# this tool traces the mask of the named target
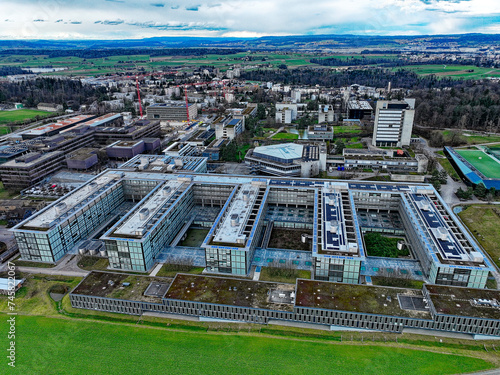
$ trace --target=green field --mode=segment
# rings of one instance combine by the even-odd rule
[[[58,57],[50,58],[44,55],[12,55],[0,57],[0,66],[37,67],[51,66],[55,68],[65,68],[65,70],[45,73],[51,75],[101,75],[109,73],[123,72],[128,70],[133,71],[143,68],[148,71],[155,70],[167,70],[171,68],[190,68],[208,65],[217,67],[223,71],[235,64],[248,65],[255,65],[262,64],[276,66],[284,64],[292,68],[311,64],[310,59],[315,56],[311,54],[299,53],[281,54],[260,52],[256,53],[243,52],[229,55],[218,55],[210,54],[202,56],[156,56],[151,58],[150,55],[120,55],[101,58],[91,58],[85,59],[77,57]]]
[[[299,136],[298,134],[286,133],[281,133],[281,132],[270,138],[274,140],[286,139],[291,140],[295,140],[299,138]]]
[[[5,111],[0,111],[0,125],[3,125],[18,121],[23,121],[27,119],[31,119],[37,117],[35,116],[46,117],[54,114],[46,111],[37,110],[23,109],[17,109],[19,110]]]
[[[477,133],[470,131],[463,131],[461,137],[462,143],[466,143],[470,145],[489,143],[500,142],[500,136],[498,135],[487,134]],[[449,139],[452,135],[452,131],[448,130],[444,130],[442,133],[445,139]]]
[[[362,131],[360,127],[356,125],[351,125],[353,126],[335,126],[333,127],[334,135],[335,136],[338,134],[344,134],[346,133],[351,134],[355,134],[362,133]]]
[[[460,177],[455,169],[447,158],[438,158],[436,159],[443,168],[454,181],[460,181]]]
[[[465,373],[492,368],[492,364],[481,359],[426,351],[417,351],[394,347],[363,345],[333,344],[265,337],[250,337],[244,334],[234,334],[229,335],[192,332],[179,332],[158,328],[113,324],[94,321],[83,321],[26,316],[18,316],[16,324],[16,368],[3,371],[10,374],[132,374],[326,374],[368,375],[373,374],[421,374],[448,374]],[[2,319],[2,331],[7,332],[7,319]],[[6,336],[3,345],[8,349]]]
[[[425,75],[434,74],[441,77],[448,77],[460,79],[481,79],[489,77],[500,77],[500,69],[496,69],[472,66],[473,65],[439,65],[431,64],[427,65],[423,64],[424,65],[410,65],[394,68],[391,70],[395,71],[402,68],[413,71],[420,75]],[[473,70],[473,72],[469,72],[469,70]]]
[[[478,150],[454,149],[459,154],[488,178],[500,178],[500,165],[497,161],[487,154]]]
[[[499,229],[500,225],[500,207],[496,208],[488,205],[473,205],[469,206],[458,214],[461,219],[481,245],[487,252],[495,263],[500,267],[500,248],[498,244],[500,243],[500,233]]]

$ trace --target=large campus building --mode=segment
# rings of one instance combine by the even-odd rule
[[[254,281],[248,279],[179,274],[173,279],[169,278],[98,272],[92,272],[69,294],[72,307],[110,312],[138,315],[148,312],[189,316],[204,321],[222,321],[242,323],[301,325],[306,324],[310,327],[334,330],[360,330],[399,333],[407,332],[416,333],[450,333],[457,337],[465,335],[475,339],[494,339],[500,336],[499,302],[500,291],[426,284],[420,289],[413,289],[349,284],[300,279],[294,284]]]
[[[277,176],[294,177],[292,176],[309,177],[314,176],[326,170],[327,152],[326,143],[322,142],[311,143],[289,143],[255,147],[247,152],[245,159],[245,163],[250,166],[252,170],[264,174]]]
[[[493,266],[477,244],[432,186],[413,184],[352,182],[326,180],[219,175],[193,172],[204,172],[205,158],[140,155],[125,164],[122,169],[107,171],[12,228],[23,259],[54,263],[65,254],[74,250],[80,241],[91,238],[104,240],[111,269],[146,272],[167,256],[183,234],[193,225],[207,228],[208,232],[200,245],[187,252],[202,254],[207,272],[228,275],[246,275],[262,260],[274,228],[283,228],[302,233],[309,250],[298,253],[285,249],[278,253],[299,268],[310,269],[315,280],[358,284],[372,267],[365,249],[364,232],[374,231],[403,235],[412,255],[419,263],[425,280],[436,284],[478,288],[485,287],[489,272],[493,271]],[[383,215],[395,217],[390,226]]]
[[[394,146],[398,147],[410,145],[415,111],[415,99],[406,99],[398,101],[397,100],[389,101],[381,100],[377,101],[375,116],[374,129],[372,143],[373,146]]]
[[[190,121],[194,119],[198,116],[198,111],[196,103],[189,103],[186,110],[186,103],[183,101],[169,101],[164,103],[153,104],[147,107],[147,118],[150,120],[159,120],[165,122],[172,121],[176,122],[187,121],[188,119],[188,112]]]

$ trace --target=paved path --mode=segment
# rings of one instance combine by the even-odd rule
[[[285,129],[284,128],[283,126],[281,127],[276,131],[270,134],[267,138],[270,139],[281,131]]]
[[[162,268],[163,264],[164,263],[160,263],[158,264],[157,264],[155,268],[154,268],[150,274],[150,276],[156,276],[160,269]]]
[[[25,267],[21,266],[16,269],[21,272],[51,275],[57,275],[75,277],[84,277],[91,272],[83,270],[77,271],[68,271],[52,268]]]

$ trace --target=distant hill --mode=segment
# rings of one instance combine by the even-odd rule
[[[145,49],[168,48],[240,48],[253,50],[272,49],[296,50],[305,49],[337,49],[356,48],[392,50],[397,51],[407,49],[411,46],[418,47],[431,51],[435,49],[454,49],[468,47],[487,47],[493,44],[500,44],[500,34],[462,34],[458,35],[391,36],[353,35],[309,35],[287,36],[268,36],[257,38],[219,38],[183,37],[157,37],[141,39],[107,40],[0,40],[0,50],[45,49],[81,49],[85,50],[94,49],[112,49],[121,48],[126,49],[141,48]]]

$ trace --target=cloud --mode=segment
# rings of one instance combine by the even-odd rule
[[[66,38],[109,39],[137,38],[159,36],[237,36],[256,37],[270,35],[358,34],[363,35],[396,35],[481,32],[500,33],[500,1],[484,0],[316,0],[309,5],[302,0],[229,0],[190,0],[185,2],[161,0],[59,0],[47,3],[55,6],[40,6],[39,0],[0,0],[0,13],[6,21],[0,24],[0,36],[7,38]]]
[[[124,20],[123,20],[117,19],[119,20],[111,20],[97,21],[93,22],[96,24],[111,25],[119,25],[124,23]]]

